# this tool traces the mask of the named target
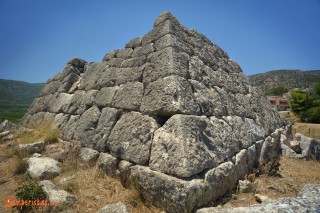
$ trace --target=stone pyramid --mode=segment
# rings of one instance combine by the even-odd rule
[[[80,59],[72,59],[63,70],[47,82],[40,94],[35,100],[22,121],[23,125],[35,125],[43,121],[55,123],[60,129],[62,139],[81,141],[82,145],[103,152],[109,153],[123,162],[127,161],[131,165],[129,175],[131,182],[138,186],[143,196],[170,212],[187,212],[204,205],[219,197],[236,186],[237,182],[255,169],[267,172],[277,165],[280,132],[285,130],[283,121],[256,89],[252,87],[237,63],[228,57],[227,53],[195,30],[189,30],[180,24],[178,20],[168,12],[164,12],[157,19],[152,30],[143,36],[129,41],[124,48],[107,53],[101,63],[89,63]]]

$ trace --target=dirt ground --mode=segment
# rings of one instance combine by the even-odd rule
[[[67,160],[60,165],[63,171],[61,175],[51,180],[54,184],[60,188],[68,191],[75,196],[77,200],[76,204],[70,209],[73,209],[80,213],[85,212],[91,213],[92,212],[97,212],[98,210],[111,203],[124,202],[131,213],[147,213],[152,212],[156,213],[161,212],[161,209],[156,208],[149,203],[145,201],[140,197],[138,191],[124,188],[118,180],[101,174],[96,166],[91,166],[85,163],[80,162],[76,157]],[[13,175],[16,167],[16,158],[13,154],[14,150],[8,149],[5,144],[0,144],[0,213],[18,212],[11,208],[4,207],[4,201],[9,196],[15,196],[15,191],[27,174],[17,175]],[[72,176],[73,174],[76,178],[71,183],[66,186],[59,185],[59,181],[63,178]],[[31,212],[40,213],[48,212],[42,207],[38,207]],[[49,153],[42,153],[45,155]]]
[[[303,159],[294,159],[283,157],[281,157],[280,161],[279,176],[272,177],[270,176],[261,176],[256,178],[253,184],[254,188],[253,192],[249,193],[239,193],[232,199],[225,204],[234,207],[240,207],[253,205],[258,203],[253,195],[258,194],[268,196],[271,200],[275,200],[284,197],[295,197],[305,184],[320,184],[320,162],[301,160]]]

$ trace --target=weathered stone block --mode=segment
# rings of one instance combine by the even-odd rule
[[[115,94],[118,88],[118,86],[114,86],[116,87],[105,87],[100,90],[97,94],[94,100],[94,104],[100,107],[100,106],[104,107],[109,106],[111,106],[112,101]]]
[[[210,121],[206,116],[174,115],[166,122],[164,126],[159,129],[154,133],[154,137],[152,145],[150,163],[149,165],[151,169],[179,177],[189,177],[202,171],[209,168],[213,168],[221,163],[226,159],[232,156],[237,149],[233,147],[233,145],[231,141],[221,137],[221,131],[224,131],[224,124],[217,121]]]
[[[45,148],[45,142],[43,141],[38,141],[40,142],[36,142],[27,144],[19,144],[19,150],[23,152],[25,152],[29,154],[37,153],[41,153]]]
[[[108,151],[107,144],[108,139],[112,129],[118,120],[121,114],[121,110],[116,109],[112,108],[104,108],[101,112],[100,118],[97,125],[96,129],[96,133],[92,141],[92,145],[91,146],[95,149],[101,152],[105,152]]]
[[[123,61],[120,66],[121,68],[132,67],[138,67],[144,65],[146,62],[146,56],[141,56],[143,57],[137,57],[129,59]]]
[[[93,138],[95,134],[96,125],[98,122],[101,113],[97,107],[93,106],[82,114],[76,124],[76,130],[73,137],[77,140],[81,142],[84,147],[92,147],[93,143]]]
[[[117,76],[116,80],[116,84],[118,85],[130,82],[140,82],[142,81],[142,77],[143,67],[130,67],[128,68],[121,68],[116,70],[116,76]]]
[[[167,48],[161,50],[150,55],[148,60],[150,65],[146,67],[143,74],[143,82],[144,84],[148,84],[151,82],[167,76],[174,75],[182,77],[186,79],[188,75],[188,63],[189,57],[187,54],[176,51],[175,49],[171,47],[167,47]]]
[[[154,44],[152,43],[150,43],[144,46],[135,48],[133,52],[132,57],[147,57],[147,56],[155,51],[154,48]]]
[[[117,58],[123,59],[123,60],[131,58],[131,57],[133,54],[133,49],[131,48],[125,48],[127,49],[122,49],[118,50],[118,52],[116,54]],[[134,55],[133,57],[135,57]]]
[[[199,115],[200,111],[199,107],[194,101],[191,87],[187,80],[183,78],[175,76],[169,76],[151,83],[146,86],[142,102],[140,109],[143,113],[151,114],[155,115],[168,116],[179,113]]]
[[[59,166],[59,162],[51,158],[45,157],[32,157],[27,160],[29,167],[27,171],[31,177],[42,180],[45,179],[49,179],[59,175],[61,171],[61,169]]]
[[[113,100],[111,106],[116,108],[130,110],[138,111],[140,107],[143,94],[143,84],[139,82],[131,82],[124,84],[120,85],[115,94],[113,98]]]
[[[142,165],[148,163],[150,156],[151,141],[153,136],[153,132],[158,128],[156,121],[152,118],[146,115],[136,112],[132,112],[123,114],[112,130],[107,142],[108,147],[112,155]]]
[[[118,159],[107,153],[100,153],[99,157],[97,161],[97,166],[98,164],[99,169],[106,173],[108,175],[112,177],[114,177],[116,175],[116,171],[119,161]]]
[[[99,152],[90,148],[82,148],[80,151],[79,158],[80,156],[81,160],[87,163],[94,163],[97,159],[99,155]]]

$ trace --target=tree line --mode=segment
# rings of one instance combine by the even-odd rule
[[[314,87],[306,91],[299,90],[291,91],[290,103],[292,112],[297,116],[299,117],[302,122],[313,123],[320,123],[320,82],[319,82],[313,86]]]

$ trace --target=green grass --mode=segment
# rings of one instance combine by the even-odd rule
[[[0,100],[0,121],[6,120],[6,119],[14,123],[19,123],[22,118],[27,111],[31,103],[18,103],[14,101],[4,101]]]

